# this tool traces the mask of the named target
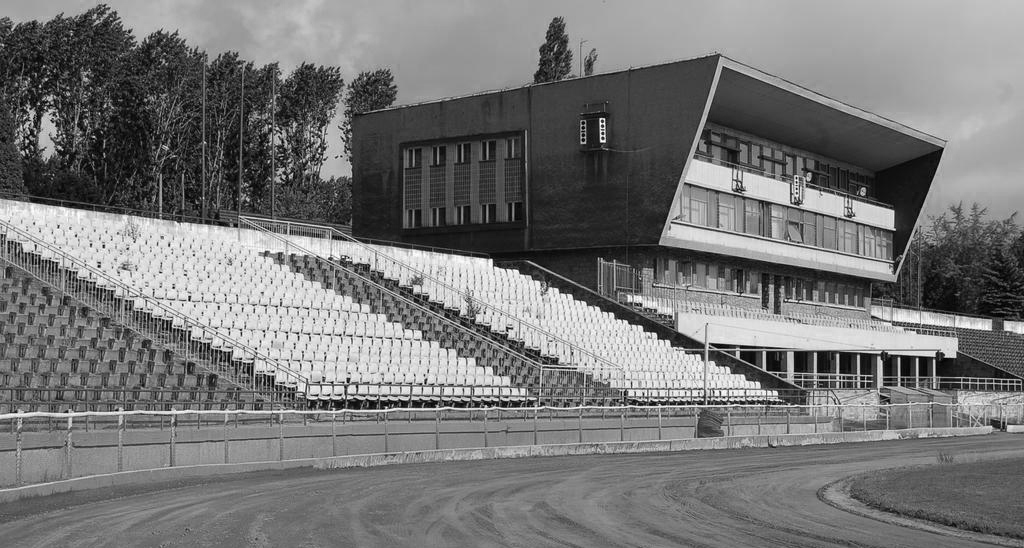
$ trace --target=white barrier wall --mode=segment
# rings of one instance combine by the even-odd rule
[[[891,322],[918,323],[925,325],[982,330],[992,330],[993,324],[992,319],[963,316],[953,314],[930,311],[888,307],[876,305],[871,306],[871,315],[876,318]],[[1024,323],[1018,322],[1007,322],[1007,324],[1014,323],[1018,325],[1020,330],[1015,332],[1024,334]],[[1014,329],[1007,328],[1008,331],[1014,331]]]

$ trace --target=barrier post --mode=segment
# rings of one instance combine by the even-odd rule
[[[788,409],[786,412],[786,433],[789,434],[791,433],[791,413]]]
[[[657,410],[657,439],[658,441],[662,440],[662,408],[658,407]]]
[[[117,472],[123,472],[123,439],[125,427],[125,418],[122,411],[118,416],[117,443]]]
[[[223,433],[224,449],[224,463],[227,464],[229,463],[229,457],[229,415],[225,410],[223,417]]]
[[[332,456],[337,456],[337,451],[336,428],[336,418],[337,414],[335,412],[331,412],[331,427],[332,449]]]
[[[66,432],[64,458],[65,462],[65,468],[63,476],[66,480],[72,477],[72,442],[73,420],[72,416],[68,416],[66,423]]]
[[[176,415],[172,414],[169,421],[170,425],[169,459],[170,467],[175,467],[175,453],[176,431]]]
[[[484,430],[483,434],[484,448],[488,447],[488,410],[485,408],[483,411],[483,424]]]
[[[389,412],[385,410],[384,415],[383,425],[384,433],[384,453],[389,453]]]
[[[620,442],[624,441],[624,421],[625,409],[621,407],[620,412]]]
[[[538,445],[538,408],[534,408],[533,434],[533,445]]]
[[[435,417],[435,450],[440,450],[440,431],[439,427],[440,423],[440,413],[436,410],[434,411]]]
[[[840,426],[839,430],[840,432],[844,432],[845,430],[844,415],[844,408],[843,406],[839,406],[839,426]]]
[[[279,413],[279,461],[283,461],[285,452],[284,429],[284,415],[283,411]]]

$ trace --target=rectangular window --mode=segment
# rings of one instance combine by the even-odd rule
[[[471,224],[471,205],[461,205],[456,207],[456,224],[461,225]]]
[[[788,208],[788,217],[786,231],[786,240],[799,243],[804,243],[803,236],[802,222],[803,218],[802,211],[794,208]]]
[[[823,238],[822,247],[833,250],[837,249],[837,233],[836,229],[837,223],[837,218],[826,216],[822,218],[823,226]]]
[[[523,202],[507,202],[507,220],[510,222],[519,221],[523,221]]]
[[[481,161],[491,161],[495,160],[496,156],[496,140],[488,140],[482,142],[482,156]]]
[[[760,272],[750,271],[746,271],[746,293],[755,295],[760,294],[761,290],[760,286],[761,276]]]
[[[707,289],[715,290],[719,289],[719,269],[718,265],[713,263],[707,265],[707,270],[706,285]]]
[[[522,142],[520,137],[514,137],[506,139],[506,159],[520,158],[522,154]]]
[[[876,242],[876,238],[877,228],[866,226],[862,226],[863,237],[862,254],[868,257],[876,257],[877,253]]]
[[[893,245],[892,240],[893,236],[892,233],[886,230],[882,230],[880,234],[879,245],[879,258],[886,260],[893,260],[892,249]]]
[[[758,200],[744,199],[745,223],[745,233],[753,235],[761,235],[762,213],[762,204]]]
[[[493,223],[497,222],[496,211],[496,204],[492,203],[488,204],[481,204],[481,222],[486,224],[487,223]]]
[[[463,164],[467,163],[471,161],[471,152],[472,150],[471,143],[460,143],[456,145],[456,164]]]
[[[706,288],[707,286],[708,267],[707,263],[697,262],[694,264],[693,285],[697,287]]]
[[[718,218],[717,227],[723,229],[731,231],[735,230],[735,200],[733,196],[726,194],[718,194]]]
[[[690,283],[690,279],[692,275],[692,263],[685,261],[680,261],[678,264],[678,268],[676,280],[676,285],[684,286]]]
[[[406,149],[405,162],[405,168],[414,168],[422,166],[422,148],[410,148]]]
[[[422,209],[408,209],[407,211],[406,228],[417,228],[422,226]]]
[[[855,223],[848,221],[839,221],[843,228],[842,245],[840,250],[847,253],[856,254],[858,253],[858,241],[857,226]]]
[[[446,165],[446,153],[447,147],[443,145],[438,146],[432,146],[432,166],[441,166]]]
[[[775,239],[785,239],[786,223],[786,208],[783,206],[775,205],[771,205],[771,237]]]
[[[689,218],[691,223],[701,226],[707,226],[708,218],[708,191],[701,188],[694,187],[691,191],[690,210]]]
[[[813,213],[805,211],[803,217],[804,217],[803,228],[803,243],[810,245],[818,245],[817,240],[817,235],[816,220],[818,216]]]
[[[447,224],[446,207],[433,207],[432,210],[432,226],[446,226]]]

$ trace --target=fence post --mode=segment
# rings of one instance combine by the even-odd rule
[[[658,407],[657,410],[657,439],[658,441],[662,440],[662,408]],[[761,433],[761,428],[759,425],[758,429],[758,433]]]
[[[434,410],[435,418],[435,450],[440,450],[440,412],[436,409]]]
[[[117,444],[117,472],[123,472],[123,440],[125,425],[125,418],[122,410],[118,415]]]
[[[282,410],[279,414],[279,461],[283,461],[285,452],[284,429],[284,413]]]
[[[383,428],[384,430],[384,454],[389,452],[389,413],[386,409],[384,412]]]
[[[890,423],[891,407],[892,409],[891,404],[890,404],[886,406],[885,419],[885,429],[886,431],[890,430]]]
[[[336,418],[337,414],[333,411],[331,414],[332,421],[331,422],[332,452],[332,456],[337,456],[336,426]]]
[[[624,422],[625,408],[621,408],[620,411],[620,442],[624,441]]]
[[[23,419],[19,417],[16,422],[16,481],[17,485],[23,485],[23,480],[22,476],[23,468],[23,459],[22,455],[23,449]]]
[[[789,434],[791,433],[791,413],[787,408],[786,415],[786,433]]]
[[[176,432],[176,415],[172,414],[170,417],[170,438],[169,449],[170,453],[169,458],[170,467],[175,467],[175,454]]]
[[[843,406],[839,406],[839,420],[840,432],[844,432],[845,430],[844,413],[844,408]]]
[[[488,446],[488,411],[486,408],[483,411],[483,422],[484,430],[483,435],[484,447],[487,448]]]
[[[65,473],[64,477],[67,479],[71,478],[73,473],[72,466],[72,449],[73,443],[72,439],[73,425],[73,416],[67,416],[67,426],[65,444]]]
[[[538,408],[534,408],[533,432],[533,445],[538,445]]]

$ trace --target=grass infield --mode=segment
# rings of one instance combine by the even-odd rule
[[[951,455],[940,454],[937,458],[938,464],[925,467],[887,470],[863,475],[854,479],[850,485],[850,493],[856,499],[875,508],[914,518],[923,519],[966,530],[1020,539],[1024,538],[1024,458],[957,463]]]

